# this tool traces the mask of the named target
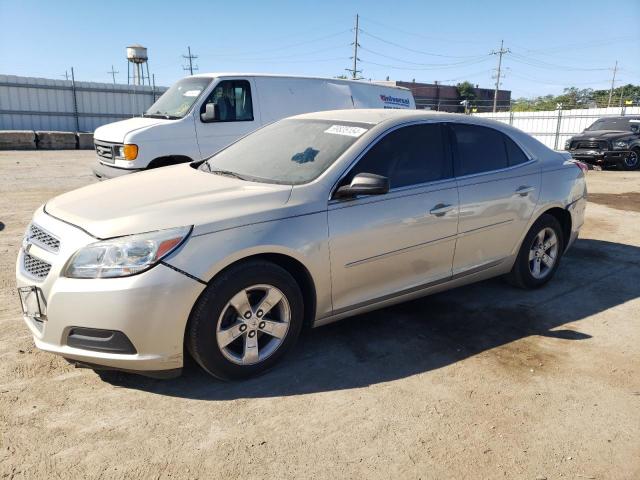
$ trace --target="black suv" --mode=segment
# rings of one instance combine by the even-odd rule
[[[589,163],[605,166],[610,165],[615,165],[627,170],[637,170],[640,166],[640,116],[622,116],[620,117],[610,117],[598,119],[581,134],[571,137],[565,144],[565,150],[569,151],[573,158]]]

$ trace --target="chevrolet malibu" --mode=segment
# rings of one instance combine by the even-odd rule
[[[466,116],[397,110],[347,110],[306,114],[277,121],[241,139],[206,160],[154,170],[88,186],[54,198],[37,210],[25,235],[17,260],[17,282],[25,321],[38,347],[84,366],[131,371],[157,377],[179,375],[187,352],[210,374],[221,379],[240,379],[268,369],[294,345],[303,327],[321,325],[370,310],[501,275],[520,288],[539,288],[554,276],[562,256],[576,238],[583,223],[586,195],[584,166],[508,125]]]

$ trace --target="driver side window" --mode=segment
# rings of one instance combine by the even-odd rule
[[[442,128],[440,124],[422,124],[403,127],[389,133],[372,147],[349,173],[341,184],[348,185],[356,174],[363,173],[371,173],[388,177],[391,189],[445,179],[452,177],[452,163],[445,151],[442,134]]]
[[[217,107],[218,117],[210,122],[222,122],[251,121],[254,119],[253,114],[251,90],[248,80],[226,80],[218,83],[205,102],[202,104],[200,112],[201,114],[205,113],[207,104],[215,104]]]

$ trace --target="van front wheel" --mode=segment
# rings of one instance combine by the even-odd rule
[[[303,300],[301,291],[295,280],[287,271],[272,263],[261,261],[251,261],[231,267],[213,280],[205,290],[195,306],[189,321],[187,336],[187,347],[192,356],[203,369],[219,379],[230,380],[244,378],[263,372],[275,364],[296,342],[303,324]]]

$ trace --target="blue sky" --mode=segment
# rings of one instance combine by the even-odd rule
[[[609,88],[614,62],[619,61],[618,83],[640,83],[640,0],[582,1],[420,1],[390,2],[356,1],[188,1],[40,1],[0,0],[0,73],[60,79],[72,65],[79,80],[111,82],[111,64],[120,72],[115,79],[126,84],[125,46],[137,42],[149,48],[149,65],[158,85],[169,85],[183,75],[184,55],[190,45],[200,72],[239,71],[331,76],[341,75],[351,66],[354,14],[361,14],[360,67],[365,78],[405,80],[452,83],[466,80],[491,88],[497,57],[488,53],[499,47],[501,38],[512,52],[504,57],[505,76],[501,87],[512,90],[515,97],[561,92],[564,86]]]

